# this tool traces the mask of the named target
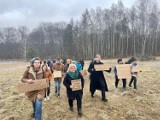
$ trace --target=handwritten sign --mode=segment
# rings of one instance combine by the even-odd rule
[[[55,79],[56,78],[61,78],[62,76],[62,72],[61,71],[57,71],[55,69],[53,73]]]
[[[47,88],[48,84],[46,80],[47,79],[38,79],[40,80],[35,80],[34,83],[28,84],[30,83],[19,83],[17,86],[18,92],[20,93],[24,93],[32,91],[39,90],[46,88]]]
[[[71,81],[72,87],[73,85],[72,91],[75,91],[82,90],[81,79],[76,79],[78,80],[71,80]]]
[[[99,65],[94,65],[95,70],[98,71],[109,70],[110,66],[109,66],[105,64],[97,64]]]
[[[80,73],[81,73],[83,77],[87,75],[87,71],[85,70],[81,70]]]
[[[139,67],[133,67],[131,70],[131,72],[150,72],[151,71],[149,67],[144,68],[146,67],[143,68]]]
[[[121,65],[116,65],[117,73],[118,79],[131,79],[131,69],[129,64],[119,64]]]
[[[133,67],[131,70],[131,72],[141,72],[142,70],[142,68],[138,67]]]

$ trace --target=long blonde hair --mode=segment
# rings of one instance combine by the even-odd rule
[[[75,67],[77,72],[77,68],[75,64],[72,63],[70,64],[69,65],[67,72],[69,72],[71,68],[71,67]]]

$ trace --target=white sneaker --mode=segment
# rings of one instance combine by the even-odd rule
[[[44,101],[47,101],[47,98],[45,96]]]
[[[49,100],[50,100],[50,97],[48,95],[46,99]]]

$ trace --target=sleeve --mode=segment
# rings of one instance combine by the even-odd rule
[[[63,81],[64,86],[65,86],[70,89],[70,84],[68,82],[69,78],[67,73]]]
[[[82,84],[82,88],[84,88],[84,79],[82,75],[81,74],[80,72],[81,84]]]
[[[94,65],[95,64],[91,63],[88,69],[88,72],[91,73],[95,71],[94,66]]]
[[[64,73],[64,64],[62,64],[62,73]]]
[[[112,69],[110,66],[109,70],[104,70],[109,73],[110,73]]]
[[[55,68],[55,64],[53,64],[52,69],[53,72]]]
[[[27,79],[29,79],[28,76],[28,68],[24,73],[22,78],[21,81],[23,82],[27,82]]]
[[[117,75],[117,70],[115,65],[114,70],[114,74]]]
[[[48,69],[49,76],[48,80],[51,81],[52,77],[52,74],[50,70]]]

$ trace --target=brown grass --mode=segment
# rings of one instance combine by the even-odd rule
[[[132,88],[128,88],[128,80],[127,83],[127,90],[122,93],[122,83],[120,80],[118,91],[114,89],[114,76],[113,71],[110,73],[105,73],[106,80],[110,90],[107,94],[107,99],[110,100],[106,103],[101,102],[101,92],[97,91],[94,98],[90,98],[89,87],[89,82],[88,75],[85,79],[85,85],[83,99],[83,111],[84,115],[80,118],[77,114],[77,110],[76,101],[74,103],[74,112],[70,112],[68,109],[68,105],[67,100],[65,87],[62,84],[61,94],[61,98],[57,98],[54,94],[53,80],[52,82],[51,93],[50,98],[51,96],[51,101],[43,101],[43,120],[80,120],[78,119],[85,120],[159,120],[160,112],[160,80],[159,82],[160,74],[160,60],[156,61],[139,62],[140,66],[147,66],[151,68],[151,72],[143,72],[138,75],[138,88],[136,92]],[[4,62],[0,64],[0,79],[1,77],[0,84],[0,120],[30,120],[30,114],[32,113],[32,109],[31,102],[27,100],[24,94],[18,94],[17,92],[16,85],[19,83],[24,71],[29,64],[25,62]],[[116,60],[105,60],[104,62],[112,66],[116,65]],[[85,68],[88,68],[89,62],[86,62]]]

